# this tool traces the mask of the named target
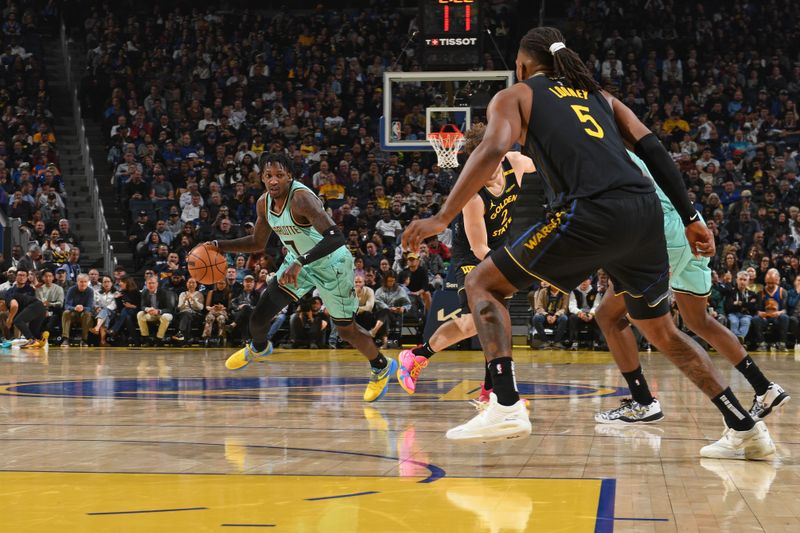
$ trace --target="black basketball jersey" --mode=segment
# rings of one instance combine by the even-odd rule
[[[533,159],[539,172],[558,206],[577,198],[597,197],[609,192],[633,194],[643,194],[655,191],[653,184],[629,158],[615,122],[610,105],[601,92],[591,92],[566,86],[566,80],[552,79],[542,75],[536,75],[523,82],[533,90],[533,103],[523,153]]]
[[[484,213],[483,217],[487,232],[487,243],[490,249],[496,249],[505,241],[506,234],[511,226],[515,205],[520,194],[520,189],[512,165],[505,157],[502,162],[502,170],[505,182],[503,191],[498,196],[493,195],[487,187],[483,187],[478,193],[484,204]],[[453,226],[453,239],[452,256],[458,261],[468,258],[472,258],[477,262],[471,249],[464,226],[463,214],[459,214]]]

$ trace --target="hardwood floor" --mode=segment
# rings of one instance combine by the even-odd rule
[[[223,531],[238,528],[292,531],[574,531],[800,531],[800,467],[800,417],[795,406],[800,398],[800,354],[753,354],[767,375],[797,397],[766,420],[778,448],[777,456],[761,463],[700,459],[699,448],[721,436],[722,418],[710,402],[659,354],[642,354],[647,379],[664,406],[666,417],[659,425],[636,427],[594,425],[593,412],[613,406],[628,392],[608,353],[515,350],[520,393],[532,400],[533,433],[529,438],[496,444],[456,445],[445,440],[445,431],[475,415],[469,402],[482,380],[482,355],[477,352],[447,352],[435,355],[412,398],[393,382],[384,400],[368,405],[360,400],[369,372],[364,358],[349,350],[278,350],[270,360],[233,373],[224,369],[225,350],[51,348],[48,352],[0,351],[0,433],[4,453],[0,463],[0,507],[4,531]],[[745,380],[719,356],[712,357],[746,407],[753,395]]]

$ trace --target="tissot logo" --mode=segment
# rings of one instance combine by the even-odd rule
[[[477,44],[477,38],[433,38],[425,40],[426,45],[435,47],[442,46],[473,46]]]

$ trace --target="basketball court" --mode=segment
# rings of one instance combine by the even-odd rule
[[[348,350],[278,350],[269,361],[234,373],[223,369],[228,350],[177,350],[68,348],[36,354],[8,348],[0,356],[0,414],[6,460],[0,478],[0,506],[6,531],[224,531],[233,529],[291,531],[576,531],[798,531],[800,523],[796,494],[800,485],[798,415],[792,403],[766,420],[778,448],[777,458],[762,462],[701,460],[698,449],[718,437],[722,427],[717,410],[659,354],[642,356],[652,387],[664,405],[667,418],[657,426],[629,427],[594,425],[593,412],[613,406],[628,392],[608,353],[515,350],[520,391],[532,401],[533,434],[529,438],[493,444],[467,445],[447,442],[444,431],[474,416],[468,399],[476,396],[482,374],[480,352],[445,352],[436,356],[411,398],[394,381],[385,399],[369,405],[360,400],[368,376],[360,355]],[[761,354],[755,360],[791,393],[800,389],[795,355]],[[734,390],[749,401],[750,392],[739,373],[714,356]]]

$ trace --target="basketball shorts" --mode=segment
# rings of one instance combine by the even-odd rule
[[[681,219],[677,212],[672,209],[664,213],[664,227],[671,273],[670,286],[674,291],[702,297],[711,294],[711,270],[709,266],[709,258],[705,257],[698,258],[692,253],[691,248],[685,234],[685,228]]]
[[[629,314],[636,319],[655,318],[669,312],[669,265],[664,232],[664,215],[656,193],[640,195],[624,195],[577,199],[540,222],[518,233],[519,237],[492,253],[492,260],[504,276],[519,289],[526,289],[537,280],[546,281],[567,294],[599,268],[604,268],[614,284],[616,294],[624,294]]]
[[[479,262],[477,258],[473,257],[471,258],[464,258],[457,262],[453,261],[456,269],[455,276],[458,287],[458,297],[462,315],[471,313],[468,302],[465,287],[465,280],[467,275],[476,267]]]
[[[358,301],[355,295],[354,280],[354,262],[351,254],[345,247],[341,247],[329,255],[305,266],[300,271],[297,281],[297,285],[290,284],[279,286],[291,296],[293,300],[297,300],[316,287],[322,300],[332,319],[341,322],[352,320],[358,308]],[[282,274],[295,260],[294,254],[290,251],[276,274],[279,280]]]
[[[471,314],[471,310],[469,306],[467,295],[465,288],[465,283],[466,277],[481,261],[471,254],[469,256],[461,258],[453,258],[452,263],[456,265],[455,280],[458,287],[458,293],[461,315]],[[506,305],[508,306],[513,295],[508,296],[505,300]]]

